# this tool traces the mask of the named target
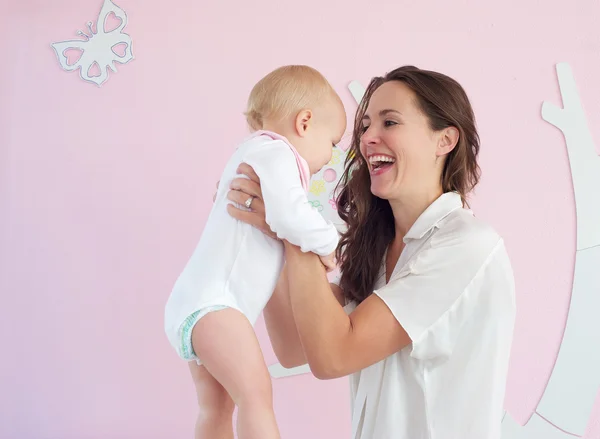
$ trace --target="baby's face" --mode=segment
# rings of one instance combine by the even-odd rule
[[[337,101],[328,104],[315,113],[315,119],[309,134],[305,139],[307,147],[304,150],[304,159],[308,162],[311,174],[315,174],[321,170],[331,159],[333,147],[340,141],[346,129],[346,116],[342,103]]]

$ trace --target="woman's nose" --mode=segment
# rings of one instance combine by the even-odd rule
[[[369,126],[363,134],[361,138],[362,142],[367,145],[374,145],[378,143],[379,143],[379,136],[375,127]]]

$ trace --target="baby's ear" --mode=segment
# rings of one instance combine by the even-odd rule
[[[305,109],[307,110],[302,110],[297,114],[295,122],[295,128],[298,136],[303,137],[305,136],[313,119],[313,115],[311,110]]]

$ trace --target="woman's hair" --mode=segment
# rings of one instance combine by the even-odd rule
[[[254,131],[262,129],[265,120],[280,121],[304,109],[313,107],[323,99],[335,93],[331,85],[321,73],[311,67],[303,65],[288,65],[276,69],[265,76],[254,86],[249,96],[245,114],[249,127]]]
[[[403,66],[388,73],[383,77],[376,77],[372,79],[357,110],[350,150],[346,160],[344,173],[338,185],[340,190],[337,202],[338,213],[347,225],[347,229],[342,235],[336,256],[341,263],[341,277],[340,286],[346,298],[359,303],[372,293],[387,248],[395,236],[395,222],[389,202],[373,195],[370,190],[370,177],[368,167],[360,151],[360,141],[363,130],[362,121],[374,91],[384,83],[392,81],[400,81],[411,89],[416,96],[417,105],[429,121],[430,129],[437,131],[454,126],[459,132],[458,144],[446,157],[441,177],[443,192],[455,191],[461,195],[463,204],[467,204],[467,195],[479,182],[480,172],[477,160],[480,145],[473,111],[467,95],[460,84],[448,76],[432,71],[422,70],[413,66]]]

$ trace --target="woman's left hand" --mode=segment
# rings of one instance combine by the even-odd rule
[[[272,238],[278,239],[275,233],[272,232],[265,219],[265,208],[263,200],[259,177],[254,171],[252,167],[242,162],[237,169],[237,173],[245,175],[248,179],[240,177],[232,180],[227,196],[228,199],[240,205],[245,205],[246,201],[252,196],[252,200],[250,210],[245,210],[230,204],[227,207],[228,213],[234,218],[251,225]]]

